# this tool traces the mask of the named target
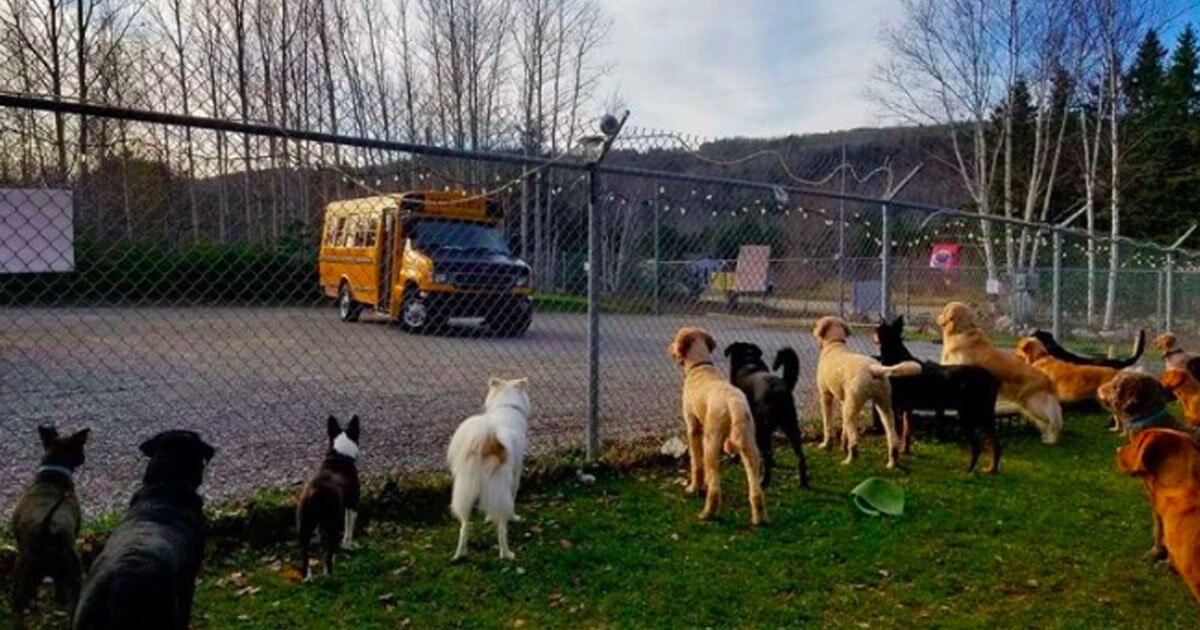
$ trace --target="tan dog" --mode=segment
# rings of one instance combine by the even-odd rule
[[[1188,361],[1194,356],[1183,349],[1179,344],[1176,335],[1170,332],[1164,332],[1156,337],[1152,345],[1163,353],[1163,359],[1166,368],[1186,369]]]
[[[755,440],[755,427],[749,403],[743,392],[729,382],[713,365],[710,357],[717,344],[708,332],[699,328],[685,327],[678,330],[668,349],[669,356],[684,368],[682,400],[683,416],[689,443],[690,470],[687,493],[706,492],[705,506],[698,516],[702,521],[716,515],[721,503],[720,476],[721,453],[739,454],[745,469],[753,525],[765,524],[768,520],[760,479],[760,457]]]
[[[1176,397],[1180,402],[1184,412],[1184,419],[1189,425],[1200,426],[1200,383],[1186,370],[1174,368],[1169,368],[1160,377],[1159,382],[1162,387]]]
[[[1047,376],[1051,381],[1054,393],[1061,403],[1077,403],[1096,400],[1098,387],[1110,381],[1118,374],[1118,370],[1111,367],[1073,364],[1051,356],[1042,342],[1032,337],[1021,338],[1017,345],[1016,353],[1022,360]]]
[[[1011,353],[1000,351],[991,343],[976,323],[974,314],[968,306],[960,302],[950,302],[939,315],[937,321],[942,330],[943,344],[941,363],[949,365],[974,365],[985,368],[999,380],[1001,385],[1000,396],[1020,406],[1039,428],[1044,444],[1057,443],[1062,427],[1062,411],[1049,377],[1019,359]]]
[[[842,416],[842,441],[847,453],[844,464],[849,464],[856,458],[858,439],[856,421],[865,403],[874,404],[885,430],[888,449],[887,468],[895,468],[899,452],[891,399],[891,387],[887,375],[912,375],[921,373],[921,364],[911,361],[903,362],[891,367],[884,367],[874,359],[851,350],[845,342],[851,331],[846,322],[836,317],[829,316],[819,319],[813,330],[813,335],[820,347],[817,371],[817,386],[823,422],[823,440],[819,447],[826,450],[832,446],[834,401],[840,401]]]
[[[1168,429],[1148,429],[1135,435],[1131,442],[1117,450],[1116,467],[1123,472],[1141,478],[1146,485],[1155,516],[1162,526],[1162,540],[1173,567],[1187,585],[1196,599],[1200,602],[1200,451],[1192,437],[1186,433]]]

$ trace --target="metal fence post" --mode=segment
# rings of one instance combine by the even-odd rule
[[[588,407],[586,459],[589,463],[596,461],[600,452],[599,426],[600,402],[600,328],[601,248],[600,233],[601,229],[599,199],[599,166],[606,156],[630,115],[627,109],[619,120],[611,115],[603,116],[599,125],[603,135],[584,138],[580,142],[597,150],[593,158],[587,165],[588,191],[588,217],[587,240],[588,249],[587,302]]]
[[[661,255],[660,248],[661,239],[660,237],[662,208],[661,203],[662,189],[660,188],[659,201],[651,206],[654,213],[653,226],[653,233],[654,243],[653,247],[654,257],[654,276],[653,311],[656,316],[661,314],[660,301],[661,274],[660,269],[661,263],[660,259]]]
[[[1053,252],[1052,263],[1052,333],[1056,339],[1063,339],[1062,332],[1062,314],[1061,293],[1062,285],[1061,281],[1062,235],[1058,230],[1053,230],[1052,235]]]
[[[1169,251],[1166,255],[1165,284],[1164,307],[1164,330],[1169,331],[1173,329],[1174,291],[1174,253]]]
[[[845,246],[845,198],[839,198],[838,241],[838,309],[839,317],[845,318],[845,277],[846,273]],[[846,172],[847,168],[846,153],[846,147],[843,143],[842,148],[840,169],[841,175],[840,191],[843,196],[846,191]]]
[[[888,205],[884,204],[882,208],[881,229],[882,246],[881,251],[881,262],[880,315],[886,321],[890,321],[891,315],[890,291],[891,287],[891,237],[890,214]]]
[[[1193,224],[1169,247],[1166,254],[1165,295],[1165,312],[1164,316],[1165,324],[1164,328],[1168,331],[1173,330],[1174,292],[1174,269],[1175,253],[1182,245],[1197,229],[1200,225]]]
[[[599,453],[599,394],[600,374],[599,355],[600,335],[599,324],[600,306],[599,302],[600,286],[600,221],[598,176],[595,163],[588,170],[588,257],[587,297],[588,411],[586,457],[589,462],[595,461]]]

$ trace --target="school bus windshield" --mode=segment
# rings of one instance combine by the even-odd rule
[[[438,252],[455,251],[492,252],[509,255],[509,249],[500,231],[492,227],[482,224],[462,221],[435,219],[415,219],[407,227],[408,234],[417,249],[430,254]]]

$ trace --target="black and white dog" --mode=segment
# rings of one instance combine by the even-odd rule
[[[798,460],[798,479],[801,487],[808,488],[809,484],[806,460],[803,452],[801,432],[792,392],[798,380],[799,372],[799,357],[792,348],[783,348],[776,353],[773,369],[783,368],[782,377],[773,373],[762,359],[762,350],[755,343],[735,342],[725,349],[724,354],[731,359],[730,381],[745,394],[750,404],[755,424],[756,442],[762,458],[763,466],[762,486],[767,487],[770,482],[775,459],[771,441],[775,429],[783,430]]]
[[[73,626],[76,630],[123,628],[187,628],[190,622],[196,580],[203,558],[206,526],[202,510],[203,500],[196,492],[203,480],[203,472],[216,451],[192,431],[174,430],[160,433],[139,447],[149,459],[141,487],[134,494],[127,511],[95,561],[84,585]]]
[[[327,420],[328,447],[326,456],[313,479],[308,482],[300,494],[297,510],[297,533],[301,556],[301,572],[305,580],[310,579],[309,548],[313,534],[319,529],[325,550],[324,572],[331,575],[334,570],[334,554],[340,541],[343,550],[353,548],[353,537],[360,496],[360,485],[356,461],[359,456],[360,420],[355,414],[343,430],[336,418],[331,415]]]

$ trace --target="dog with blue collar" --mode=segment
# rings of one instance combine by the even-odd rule
[[[90,432],[86,428],[63,438],[53,426],[43,426],[38,429],[44,452],[43,457],[33,479],[20,498],[12,519],[12,531],[17,544],[18,554],[11,595],[12,609],[18,629],[24,626],[26,608],[32,603],[41,582],[46,577],[53,579],[59,603],[71,614],[78,599],[82,580],[82,565],[75,543],[83,520],[74,482],[74,471],[84,463],[84,446]]]

